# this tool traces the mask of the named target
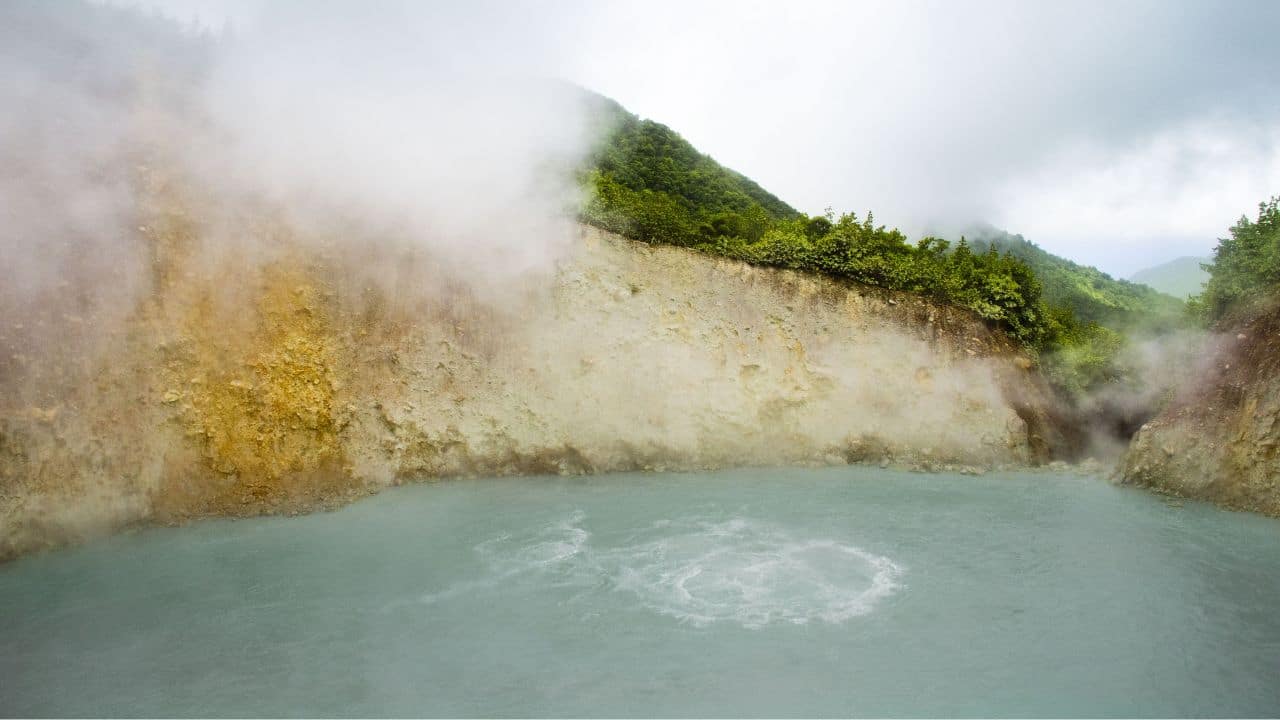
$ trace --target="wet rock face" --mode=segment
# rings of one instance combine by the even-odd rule
[[[1122,481],[1178,495],[1210,500],[1232,508],[1280,516],[1280,367],[1280,306],[1275,303],[1224,323],[1196,381],[1182,388],[1164,411],[1139,429],[1125,458],[1121,472]]]
[[[1055,441],[1042,382],[1008,340],[966,312],[902,295],[631,242],[584,226],[575,251],[550,274],[483,298],[444,277],[411,275],[400,262],[392,285],[360,271],[340,248],[294,242],[278,231],[260,240],[282,244],[245,265],[236,258],[210,258],[199,251],[199,224],[180,214],[146,221],[155,270],[152,291],[97,355],[68,362],[74,377],[0,403],[0,558],[139,522],[176,522],[199,516],[298,512],[334,506],[393,483],[451,476],[719,468],[738,465],[878,463],[921,468],[979,470],[1041,462],[1051,454]]]

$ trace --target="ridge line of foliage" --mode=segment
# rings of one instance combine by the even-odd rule
[[[912,244],[901,231],[876,224],[872,213],[809,216],[796,210],[744,176],[718,164],[665,125],[637,117],[612,100],[592,94],[601,140],[579,176],[588,197],[579,217],[585,222],[642,242],[680,246],[757,265],[799,270],[910,293],[971,310],[1039,358],[1050,382],[1071,397],[1114,383],[1140,381],[1124,355],[1131,334],[1165,334],[1186,322],[1183,302],[1142,285],[1114,279],[1095,268],[1082,266],[1050,254],[1021,237],[982,227],[974,243],[925,237]]]
[[[878,287],[909,292],[971,310],[1035,353],[1071,335],[1078,325],[1069,309],[1051,308],[1043,301],[1041,280],[1025,261],[992,245],[978,252],[963,238],[955,245],[944,239],[929,236],[911,244],[901,231],[876,224],[872,213],[809,216],[794,209],[742,175],[719,165],[665,125],[636,117],[611,100],[596,97],[604,138],[590,158],[580,179],[590,197],[580,213],[583,221],[635,240],[680,246],[753,264],[812,272]]]
[[[1210,275],[1203,292],[1188,303],[1188,309],[1191,315],[1206,325],[1217,323],[1235,311],[1270,297],[1280,288],[1280,196],[1274,196],[1258,205],[1257,220],[1252,220],[1243,215],[1229,230],[1228,237],[1219,239],[1212,262],[1201,265]]]

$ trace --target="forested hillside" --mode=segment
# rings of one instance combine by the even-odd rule
[[[1145,285],[1122,279],[1116,279],[1094,267],[1081,265],[1048,252],[1021,236],[987,226],[973,236],[972,241],[975,248],[994,248],[1003,253],[1011,254],[1027,263],[1042,281],[1044,298],[1048,304],[1068,308],[1080,323],[1095,323],[1121,331],[1135,331],[1167,328],[1181,323],[1185,304],[1175,297],[1165,294]]]
[[[584,221],[637,240],[686,246],[755,264],[822,273],[874,286],[923,294],[939,301],[970,308],[1032,349],[1041,347],[1048,336],[1048,311],[1041,302],[1041,284],[1027,265],[1012,256],[995,252],[974,252],[963,241],[953,248],[948,241],[927,237],[911,244],[901,231],[876,224],[872,213],[810,216],[800,213],[744,176],[720,165],[666,126],[636,117],[611,101],[599,99],[598,106],[606,132],[582,177],[590,196],[583,210]]]
[[[1265,299],[1280,289],[1280,197],[1274,197],[1260,204],[1256,221],[1243,216],[1229,230],[1229,237],[1221,239],[1214,253],[1213,263],[1207,267],[1210,276],[1203,294],[1191,302],[1194,310],[1207,322],[1216,322],[1237,307]]]
[[[669,127],[633,115],[611,100],[598,98],[598,120],[606,129],[582,176],[589,198],[583,210],[584,221],[638,240],[685,246],[755,264],[820,273],[874,286],[916,293],[972,310],[1035,352],[1044,354],[1050,379],[1070,393],[1101,387],[1134,374],[1119,360],[1129,334],[1165,333],[1186,321],[1181,300],[1047,253],[1024,238],[986,227],[973,242],[926,237],[911,243],[901,231],[875,223],[873,213],[806,216],[751,181],[702,154]]]
[[[1188,325],[1185,302],[1144,285],[1113,277],[1094,267],[1081,265],[1048,252],[1021,236],[986,226],[975,231],[974,246],[1009,254],[1025,261],[1042,281],[1044,299],[1049,313],[1044,370],[1051,380],[1071,395],[1094,392],[1115,385],[1123,385],[1127,390],[1148,391],[1144,368],[1134,365],[1139,359],[1126,352],[1135,340],[1146,340],[1168,334]]]

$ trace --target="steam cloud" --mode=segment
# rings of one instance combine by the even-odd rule
[[[292,209],[296,219],[355,220],[367,226],[373,236],[411,238],[425,251],[477,282],[504,282],[532,271],[546,271],[572,241],[573,171],[589,143],[582,94],[569,86],[527,77],[494,61],[462,62],[484,46],[475,35],[439,25],[430,13],[394,10],[374,18],[348,6],[316,14],[311,8],[282,9],[263,18],[259,25],[225,43],[216,57],[204,96],[214,127],[226,135],[226,153],[206,153],[226,163],[234,188],[252,187],[278,205]]]
[[[1028,463],[1034,453],[1023,406],[1039,391],[1032,376],[1016,369],[1010,345],[965,313],[916,298],[893,301],[822,280],[694,257],[675,249],[642,250],[575,227],[576,168],[598,134],[587,94],[509,64],[531,59],[500,52],[484,24],[461,23],[444,8],[380,4],[377,17],[346,6],[269,6],[254,25],[224,35],[180,30],[169,20],[108,6],[11,3],[0,8],[0,102],[23,111],[0,118],[1,260],[14,279],[0,295],[0,557],[146,518],[281,510],[276,501],[308,507],[404,477],[790,463],[898,460],[931,467]]]
[[[576,197],[572,173],[591,143],[584,94],[567,84],[532,77],[488,48],[483,27],[461,28],[440,9],[411,4],[380,6],[377,16],[349,6],[266,7],[253,26],[214,36],[155,15],[110,6],[16,2],[0,7],[0,101],[13,111],[0,115],[0,263],[9,271],[0,293],[0,381],[13,389],[50,372],[46,360],[63,357],[62,371],[107,338],[155,285],[140,194],[175,191],[200,228],[206,259],[247,271],[271,249],[244,234],[244,208],[276,218],[296,242],[317,242],[362,261],[351,265],[356,284],[387,283],[404,261],[424,263],[485,298],[534,275],[547,275],[572,246]]]

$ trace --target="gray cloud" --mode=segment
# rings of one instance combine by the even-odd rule
[[[1280,5],[1269,2],[888,2],[562,2],[378,6],[404,26],[423,28],[446,49],[433,55],[441,62],[510,65],[582,83],[682,132],[699,147],[811,213],[825,208],[874,210],[882,220],[916,232],[984,219],[1025,234],[1054,251],[1122,273],[1176,254],[1208,251],[1230,220],[1279,187],[1280,48],[1269,35],[1280,23]],[[245,26],[291,13],[343,18],[342,4],[215,3],[210,0],[168,0],[159,4],[178,17],[200,17],[216,28],[227,17]],[[472,46],[459,49],[449,38],[467,38]],[[348,18],[352,33],[369,29]]]

